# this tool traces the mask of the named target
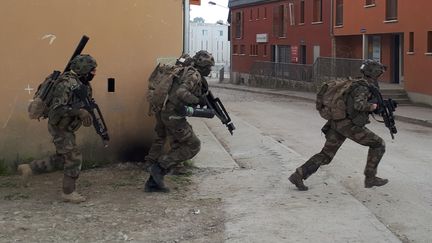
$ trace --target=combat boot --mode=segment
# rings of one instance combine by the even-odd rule
[[[384,179],[374,176],[372,177],[366,177],[365,180],[365,188],[370,188],[374,186],[378,186],[376,187],[382,186],[388,183],[388,179]]]
[[[151,175],[145,184],[144,191],[147,192],[161,192],[166,193],[170,191],[169,189],[165,187],[163,188],[159,187],[157,183],[154,180],[152,176]]]
[[[154,163],[150,168],[150,174],[154,182],[161,188],[165,188],[164,177],[168,171],[163,168],[158,165],[160,164]]]
[[[308,187],[304,185],[303,181],[303,177],[297,169],[289,178],[289,181],[295,185],[298,189],[300,191],[307,191],[308,189]]]
[[[33,173],[33,172],[30,165],[28,164],[22,164],[17,167],[17,170],[19,174],[20,174],[22,178],[23,186],[27,187],[29,182],[28,181],[31,176]]]
[[[62,198],[64,202],[68,202],[78,204],[86,201],[86,198],[80,194],[75,191],[71,192],[73,193],[68,194],[62,193]]]

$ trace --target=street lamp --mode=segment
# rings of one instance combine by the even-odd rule
[[[223,8],[227,8],[228,10],[228,7],[218,4],[212,1],[209,1],[208,4],[211,5],[218,6]]]

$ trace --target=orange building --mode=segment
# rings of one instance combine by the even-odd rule
[[[105,150],[93,128],[81,128],[77,135],[78,144],[82,146],[84,160],[91,161],[124,160],[142,160],[147,146],[152,140],[153,129],[152,118],[148,116],[148,106],[146,102],[147,82],[150,73],[159,61],[171,60],[181,55],[183,50],[184,0],[149,1],[145,0],[48,0],[38,1],[16,0],[1,0],[0,5],[0,75],[0,166],[3,161],[21,161],[32,157],[36,158],[55,152],[47,128],[46,119],[39,122],[28,118],[27,107],[39,83],[54,70],[63,70],[82,35],[88,35],[90,39],[82,53],[88,53],[95,57],[98,63],[97,73],[92,83],[95,99],[99,105],[105,118],[111,139],[110,146]],[[115,78],[115,92],[107,92],[107,78]]]
[[[388,66],[388,70],[383,78],[383,82],[401,84],[405,89],[413,102],[432,104],[432,17],[431,13],[432,1],[428,0],[405,1],[401,0],[334,0],[334,33],[336,37],[336,57],[367,59],[375,59]]]

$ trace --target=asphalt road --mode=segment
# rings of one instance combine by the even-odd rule
[[[375,132],[386,141],[386,152],[380,164],[378,171],[378,176],[389,179],[389,184],[381,188],[365,189],[363,185],[363,170],[366,162],[367,148],[347,140],[330,165],[321,167],[319,171],[306,181],[311,191],[322,192],[323,188],[324,178],[328,176],[333,179],[362,204],[388,229],[403,242],[431,242],[432,223],[432,179],[430,175],[432,170],[432,129],[430,128],[401,122],[397,122],[398,132],[393,141],[383,124],[373,121],[367,127]],[[267,95],[213,88],[214,95],[220,97],[226,107],[232,115],[258,129],[262,135],[270,137],[297,153],[304,161],[321,149],[325,140],[319,129],[325,122],[316,111],[313,103]],[[302,195],[297,193],[297,197]]]

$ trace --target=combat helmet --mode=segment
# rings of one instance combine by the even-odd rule
[[[214,58],[213,58],[212,54],[204,50],[201,50],[195,54],[193,58],[195,67],[199,67],[214,66],[215,64]]]
[[[79,76],[81,77],[85,76],[91,72],[91,71],[97,67],[97,64],[95,59],[89,55],[87,54],[83,54],[75,57],[71,62],[70,68],[73,71]]]
[[[377,79],[386,71],[386,66],[377,61],[369,59],[366,59],[362,64],[360,68],[361,73],[366,77],[370,78]]]

